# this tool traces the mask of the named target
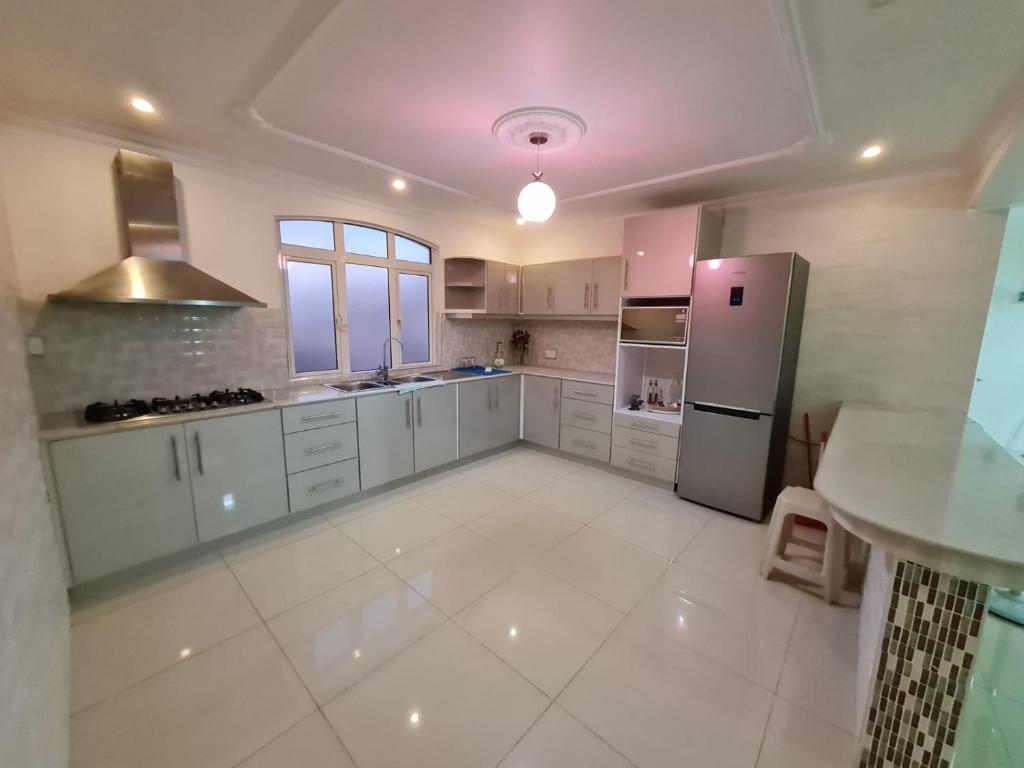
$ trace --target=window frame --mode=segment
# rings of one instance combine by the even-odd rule
[[[440,327],[437,309],[441,304],[439,294],[441,281],[437,279],[442,262],[438,246],[423,238],[404,231],[361,220],[307,215],[276,215],[274,224],[282,289],[282,305],[285,311],[286,339],[290,381],[348,378],[364,378],[373,371],[353,371],[351,367],[346,278],[345,265],[349,263],[388,268],[389,326],[391,336],[401,339],[401,299],[398,274],[405,273],[425,276],[428,281],[428,310],[427,314],[429,361],[406,364],[402,359],[402,346],[392,343],[392,370],[410,371],[438,366],[439,340],[435,331]],[[291,317],[291,304],[287,266],[290,260],[331,266],[335,311],[335,343],[338,367],[332,370],[296,372]],[[281,243],[280,222],[288,220],[311,220],[332,222],[334,230],[335,251]],[[350,254],[345,251],[344,228],[346,224],[370,228],[385,232],[387,239],[387,258]],[[400,236],[430,248],[431,264],[396,259],[395,236]]]

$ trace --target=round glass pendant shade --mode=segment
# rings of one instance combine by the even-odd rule
[[[518,210],[521,216],[528,222],[544,222],[550,218],[556,208],[556,196],[552,188],[543,181],[535,180],[524,186],[518,197]]]

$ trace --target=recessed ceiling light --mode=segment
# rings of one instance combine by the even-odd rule
[[[879,157],[883,152],[883,147],[879,144],[873,144],[863,149],[861,153],[861,159],[873,159]]]
[[[406,189],[407,185],[406,181],[400,178],[392,179],[391,187],[397,191],[401,191]]]
[[[142,97],[133,97],[130,103],[132,107],[138,111],[148,114],[153,114],[156,110],[152,103],[148,100]]]
[[[520,216],[515,219],[517,225],[521,226],[525,225],[526,221],[526,219],[521,216]]]

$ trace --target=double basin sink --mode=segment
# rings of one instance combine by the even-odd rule
[[[392,388],[408,384],[446,381],[507,373],[511,372],[500,368],[486,369],[481,366],[467,368],[441,371],[433,375],[411,375],[383,380],[369,380],[324,384],[323,386],[348,393]]]
[[[323,385],[342,392],[357,392],[392,388],[407,384],[436,382],[442,380],[441,376],[411,375],[381,381],[369,380],[328,384]]]

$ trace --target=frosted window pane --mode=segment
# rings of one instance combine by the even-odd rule
[[[404,363],[430,362],[429,339],[429,284],[427,276],[399,273],[399,287],[400,315],[401,323],[402,359]]]
[[[390,335],[388,272],[387,268],[348,263],[345,268],[351,366],[353,371],[367,371],[376,369],[381,363],[385,342]]]
[[[387,258],[387,236],[386,232],[372,228],[349,224],[343,224],[343,231],[345,251],[352,254],[383,258]]]
[[[332,266],[294,261],[287,261],[290,320],[293,351],[296,373],[333,370],[338,368],[336,348]]]
[[[395,235],[395,251],[396,259],[412,262],[427,264],[431,264],[431,252],[430,248],[420,243],[398,235]]]
[[[280,241],[284,244],[294,245],[333,251],[335,248],[333,223],[328,221],[308,220],[284,220],[279,222]]]

